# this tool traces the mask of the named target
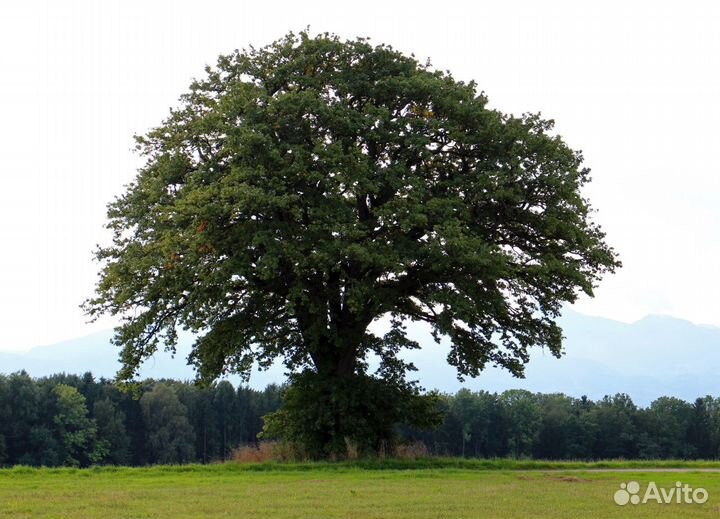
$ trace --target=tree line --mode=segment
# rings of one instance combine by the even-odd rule
[[[619,458],[632,459],[717,459],[720,455],[720,399],[709,396],[698,398],[692,403],[673,397],[662,396],[644,408],[636,405],[627,394],[618,394],[594,401],[585,397],[575,398],[561,394],[543,394],[520,390],[509,390],[498,394],[484,391],[474,392],[463,389],[452,396],[444,396],[439,400],[446,417],[443,424],[433,431],[425,432],[409,429],[404,431],[406,438],[423,442],[433,454],[486,458],[499,457],[590,460]]]
[[[270,385],[261,391],[221,381],[208,387],[172,380],[144,380],[132,391],[125,391],[107,379],[95,379],[89,372],[81,376],[61,374],[36,379],[22,372],[0,376],[0,466],[24,465],[39,466],[87,466],[95,464],[136,465],[222,461],[228,459],[237,446],[256,443],[263,428],[263,416],[280,409],[284,386]],[[720,458],[720,398],[705,396],[690,403],[674,397],[659,397],[647,407],[636,406],[628,395],[620,394],[597,400],[516,390],[494,393],[463,389],[453,395],[438,395],[437,401],[444,418],[441,425],[428,431],[402,425],[397,432],[405,443],[421,442],[431,454],[470,457],[505,457],[551,459],[664,458]]]
[[[256,441],[263,424],[262,416],[280,407],[280,387],[272,384],[260,391],[241,386],[235,389],[229,381],[221,381],[205,389],[192,383],[169,380],[145,380],[132,391],[126,391],[106,379],[95,379],[89,372],[81,376],[61,374],[35,379],[23,371],[9,375],[0,375],[0,466],[24,465],[39,466],[88,466],[94,464],[139,465],[199,462],[203,463],[227,459],[235,447]]]

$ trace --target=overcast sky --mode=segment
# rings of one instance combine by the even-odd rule
[[[332,31],[343,37],[368,36],[452,72],[457,79],[476,80],[493,107],[509,113],[538,112],[557,121],[556,130],[573,148],[582,150],[594,180],[586,191],[611,244],[620,254],[625,267],[602,283],[593,300],[581,299],[576,310],[630,322],[651,313],[673,315],[698,323],[720,325],[720,228],[720,129],[720,2],[679,2],[388,2],[144,2],[124,0],[76,2],[0,2],[0,350],[18,350],[82,335],[113,326],[109,319],[89,326],[77,305],[92,294],[97,268],[91,255],[96,243],[106,243],[105,206],[132,180],[141,162],[130,151],[133,135],[160,123],[192,80],[220,54],[251,45],[259,46],[310,25],[312,32]]]

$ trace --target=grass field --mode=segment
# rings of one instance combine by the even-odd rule
[[[609,462],[596,464],[493,461],[432,460],[412,462],[377,462],[334,464],[294,464],[222,465],[142,468],[42,469],[19,468],[0,470],[0,518],[222,518],[237,517],[262,518],[551,518],[636,517],[640,518],[685,517],[716,517],[720,512],[720,473],[707,471],[720,468],[720,464],[671,462],[643,463],[645,467],[665,468],[663,472],[646,471],[637,462]],[[705,504],[646,504],[619,506],[612,499],[621,482],[639,481],[643,489],[652,480],[660,487],[672,488],[677,481],[708,490],[709,498]],[[690,472],[671,472],[673,467],[689,467]]]

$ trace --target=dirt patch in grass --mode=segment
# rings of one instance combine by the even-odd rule
[[[573,476],[563,475],[552,475],[548,474],[545,479],[570,483],[587,483],[592,482],[592,480]]]

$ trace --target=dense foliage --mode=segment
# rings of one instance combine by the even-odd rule
[[[236,389],[226,380],[207,388],[200,388],[190,383],[167,380],[141,382],[136,394],[122,390],[105,379],[96,380],[88,373],[82,376],[60,374],[35,380],[22,371],[8,376],[0,375],[0,465],[86,466],[96,464],[138,465],[162,463],[206,462],[227,459],[233,449],[240,445],[257,442],[257,435],[262,427],[262,416],[277,409],[280,404],[280,388],[271,384],[263,392],[241,387]]]
[[[419,394],[414,385],[396,381],[392,384],[374,377],[362,375],[331,381],[307,372],[291,378],[292,383],[283,394],[282,409],[265,417],[263,437],[285,441],[297,447],[304,453],[317,458],[318,454],[343,455],[350,444],[362,456],[393,452],[401,438],[396,429],[399,423],[430,430],[442,422],[442,414],[438,406],[440,396],[435,393]]]
[[[182,106],[157,128],[138,139],[138,150],[147,160],[136,179],[108,209],[109,226],[114,232],[113,244],[97,251],[103,268],[96,295],[85,307],[92,316],[108,312],[126,318],[115,339],[123,347],[121,379],[132,379],[142,361],[164,343],[173,348],[179,326],[199,334],[190,358],[206,381],[228,372],[247,374],[255,361],[265,366],[280,358],[289,371],[302,374],[296,385],[315,390],[315,415],[325,420],[318,436],[309,439],[320,455],[371,432],[370,447],[392,437],[392,427],[407,416],[409,410],[391,406],[387,418],[370,429],[354,427],[375,405],[335,405],[317,388],[333,386],[335,394],[369,381],[373,402],[386,398],[422,408],[404,377],[409,367],[397,355],[400,349],[420,347],[405,336],[405,320],[429,322],[437,340],[447,335],[453,345],[447,360],[464,376],[475,376],[487,365],[498,365],[522,376],[530,347],[541,346],[560,356],[561,332],[555,321],[562,303],[574,301],[580,291],[590,294],[601,276],[620,265],[599,228],[590,219],[591,208],[580,190],[591,179],[581,157],[552,132],[553,123],[536,115],[510,116],[489,108],[474,82],[465,83],[386,46],[305,33],[290,35],[266,47],[224,56],[182,96]],[[369,324],[382,317],[392,317],[390,331],[380,338],[369,332]],[[291,412],[282,417],[289,437],[299,428]],[[367,357],[375,354],[382,360],[378,373],[368,373]],[[350,392],[339,397],[346,402],[357,398]]]
[[[550,459],[575,459],[584,460],[617,458],[634,459],[720,459],[720,398],[702,397],[691,403],[672,397],[659,397],[646,408],[637,407],[628,395],[619,394],[595,401],[585,398],[574,398],[561,394],[535,394],[522,390],[509,390],[500,394],[462,390],[453,396],[446,396],[441,403],[447,415],[443,426],[430,433],[406,430],[405,438],[423,441],[432,453],[467,457],[504,457]]]
[[[236,447],[255,443],[263,425],[263,415],[279,410],[283,388],[272,385],[261,391],[234,386],[224,381],[207,388],[172,380],[142,382],[136,395],[122,391],[104,379],[96,380],[91,376],[58,375],[35,380],[22,372],[0,377],[0,465],[87,466],[93,464],[139,465],[162,463],[208,462],[228,459]],[[720,399],[707,396],[690,403],[671,397],[660,397],[647,408],[638,408],[625,394],[594,401],[557,394],[534,394],[520,389],[498,393],[460,391],[454,395],[439,395],[437,405],[445,420],[435,429],[427,433],[404,425],[399,432],[405,443],[422,442],[431,454],[486,458],[501,457],[551,459],[663,458],[720,459]]]

